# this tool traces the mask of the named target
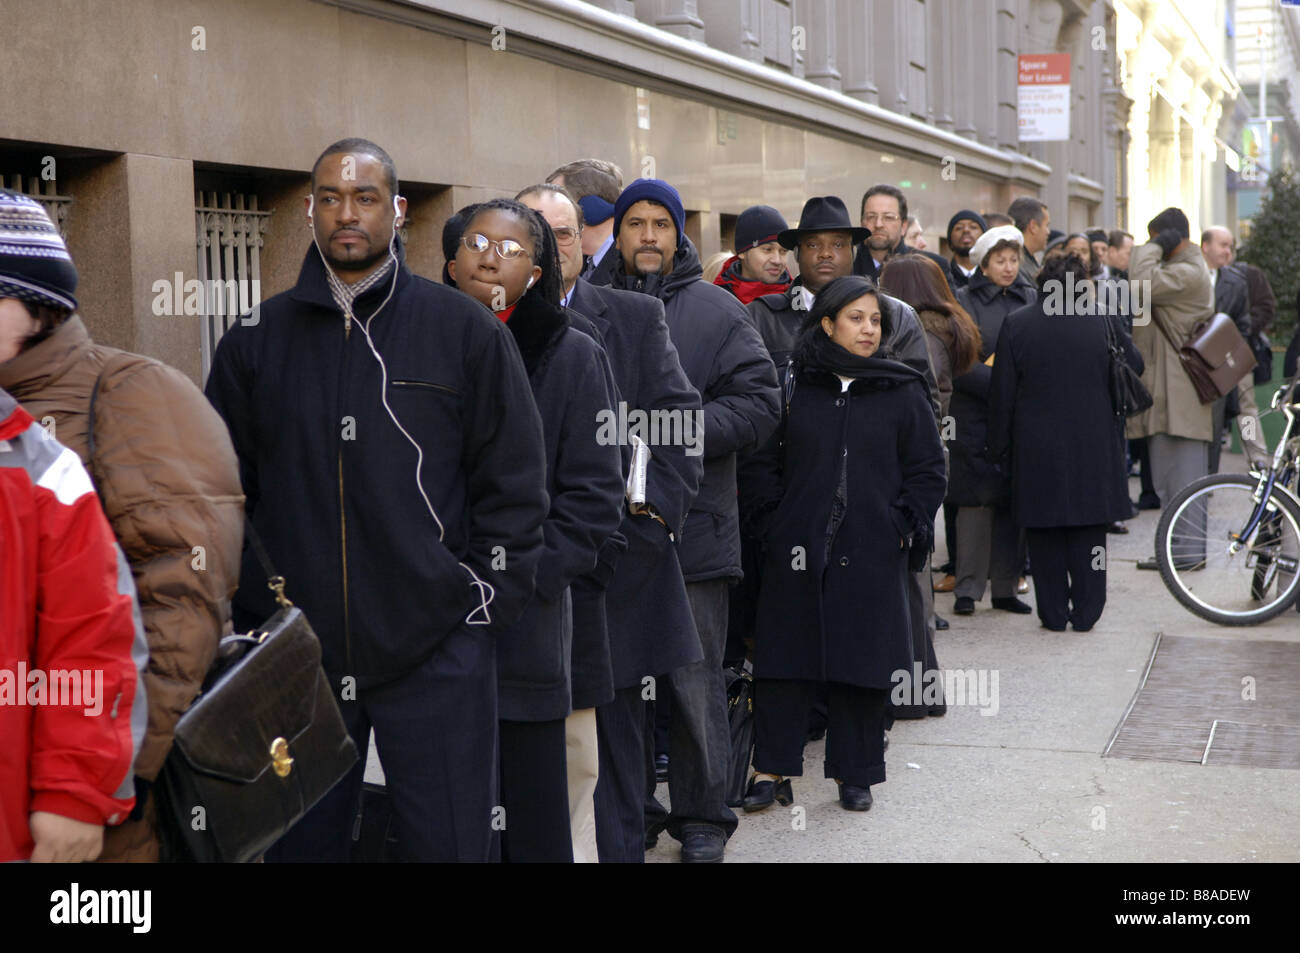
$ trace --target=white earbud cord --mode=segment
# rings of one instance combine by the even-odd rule
[[[378,307],[364,322],[357,320],[356,324],[366,338],[369,349],[381,368],[381,403],[398,430],[416,450],[415,482],[419,493],[437,527],[439,542],[444,541],[445,529],[425,491],[420,478],[424,454],[422,448],[403,426],[387,401],[387,370],[383,359],[374,344],[369,331],[369,325],[388,303],[394,293],[398,274],[399,263],[395,252],[396,230],[396,218],[395,214],[393,234],[388,247],[389,256],[393,263],[394,275],[387,295]],[[470,566],[463,562],[457,562],[472,578],[471,586],[478,589],[480,604],[466,616],[466,623],[472,625],[486,625],[492,623],[488,607],[495,598],[495,589],[478,576]],[[337,276],[320,250],[313,227],[313,240],[325,268]],[[483,618],[473,618],[481,612]]]

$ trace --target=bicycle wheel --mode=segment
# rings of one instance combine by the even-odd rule
[[[1256,479],[1246,474],[1216,474],[1198,479],[1179,492],[1163,510],[1156,532],[1156,554],[1164,584],[1182,605],[1201,618],[1222,625],[1254,625],[1282,613],[1295,602],[1300,586],[1300,506],[1289,496],[1275,488],[1260,524],[1234,553],[1231,548],[1236,534],[1245,529],[1255,508]]]

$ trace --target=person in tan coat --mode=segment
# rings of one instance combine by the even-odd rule
[[[66,306],[53,307],[40,276],[33,276],[29,258],[0,254],[0,295],[23,299],[33,322],[18,354],[0,365],[0,387],[10,392],[31,416],[81,459],[93,480],[109,522],[132,568],[148,642],[149,661],[143,678],[148,700],[148,721],[144,740],[134,763],[137,805],[130,821],[105,831],[102,861],[155,861],[160,858],[154,799],[147,794],[171,747],[175,723],[197,694],[223,634],[229,630],[230,600],[237,585],[243,534],[243,498],[237,460],[224,422],[186,375],[151,358],[95,344],[75,310],[75,270],[58,293]],[[88,431],[91,398],[97,389],[93,458]],[[17,198],[0,192],[0,206]],[[51,225],[52,241],[63,244]]]
[[[1143,313],[1134,321],[1133,341],[1146,363],[1141,380],[1153,396],[1153,407],[1129,420],[1127,434],[1130,439],[1149,437],[1150,462],[1155,490],[1165,507],[1187,484],[1208,473],[1208,451],[1213,432],[1212,405],[1201,403],[1195,389],[1165,331],[1181,348],[1198,322],[1213,315],[1214,298],[1209,271],[1199,248],[1190,241],[1190,227],[1186,215],[1175,207],[1159,213],[1148,225],[1150,241],[1132,251],[1129,274],[1141,290]],[[1203,544],[1186,543],[1179,559],[1190,566],[1204,560]],[[1140,569],[1158,569],[1154,558],[1138,562]]]

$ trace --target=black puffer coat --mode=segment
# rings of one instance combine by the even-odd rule
[[[682,532],[680,551],[682,571],[687,582],[724,578],[738,581],[741,577],[736,479],[736,455],[760,447],[777,426],[781,405],[775,367],[743,304],[720,287],[702,281],[702,269],[694,245],[683,235],[669,275],[638,276],[625,274],[621,259],[614,272],[613,287],[653,295],[664,302],[667,324],[686,375],[702,399],[704,475]]]

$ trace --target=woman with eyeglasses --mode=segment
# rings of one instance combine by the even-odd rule
[[[874,355],[893,330],[890,309],[883,309],[872,281],[849,275],[831,281],[818,293],[795,345],[786,380],[787,405],[774,438],[747,463],[766,553],[759,599],[754,667],[756,725],[755,772],[743,805],[751,812],[794,799],[789,777],[801,775],[809,715],[823,689],[829,699],[825,776],[838,782],[841,805],[851,811],[867,811],[872,805],[871,786],[885,781],[884,726],[887,700],[900,672],[912,675],[912,630],[907,577],[928,562],[933,522],[945,489],[943,454],[924,375],[907,365]]]
[[[494,199],[458,212],[463,234],[445,233],[458,246],[446,266],[455,286],[491,309],[510,329],[531,384],[544,435],[550,511],[543,525],[545,551],[538,567],[535,593],[517,622],[496,634],[499,699],[500,791],[506,819],[502,840],[502,859],[513,862],[572,861],[564,721],[569,712],[572,627],[571,581],[594,568],[599,548],[621,523],[624,492],[620,448],[597,442],[599,412],[616,407],[617,392],[605,353],[593,338],[574,328],[570,313],[561,304],[563,284],[555,237],[543,216],[514,200]],[[531,408],[502,408],[501,413],[529,413]]]

